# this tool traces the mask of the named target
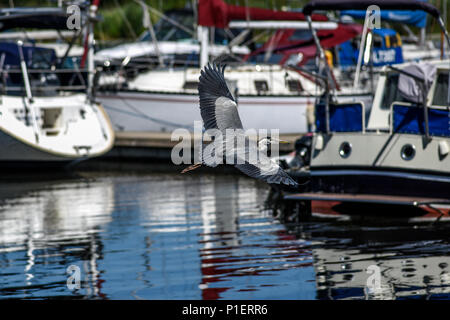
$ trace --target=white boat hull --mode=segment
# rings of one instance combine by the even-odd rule
[[[97,98],[101,101],[109,115],[116,131],[133,132],[170,132],[178,128],[185,128],[192,131],[194,127],[194,121],[202,121],[199,106],[198,94],[163,93],[120,91],[118,92],[103,92],[98,94]],[[278,129],[281,134],[304,133],[308,132],[308,117],[313,116],[314,96],[267,96],[239,96],[238,102],[239,113],[245,129]],[[349,97],[342,96],[338,100],[357,100],[363,98],[367,100],[370,97]]]
[[[36,97],[29,108],[33,108],[36,120],[33,126],[33,117],[27,117],[31,123],[27,125],[24,119],[24,106],[22,97],[8,96],[1,96],[1,102],[3,108],[0,114],[0,160],[1,164],[9,162],[13,163],[36,162],[46,163],[79,161],[104,154],[112,148],[114,140],[114,133],[108,116],[100,105],[86,103],[86,95],[81,94],[72,96],[48,97]],[[48,125],[48,118],[57,118],[52,127]]]

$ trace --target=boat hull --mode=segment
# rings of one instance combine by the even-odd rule
[[[102,107],[97,104],[86,105],[84,94],[64,97],[35,97],[33,105],[28,108],[33,108],[36,115],[35,121],[31,120],[31,124],[27,125],[25,120],[19,116],[25,108],[21,97],[7,96],[1,96],[4,108],[0,115],[0,162],[0,166],[5,167],[28,165],[33,163],[52,166],[81,161],[93,157],[99,156],[107,152],[112,148],[114,140],[114,133],[108,116]],[[54,125],[50,127],[47,118],[55,117]]]
[[[376,170],[368,168],[329,168],[311,170],[309,177],[309,183],[298,193],[286,193],[284,199],[290,202],[307,204],[305,213],[318,218],[356,218],[373,219],[379,222],[392,219],[406,219],[412,222],[433,219],[450,220],[450,176],[446,176],[420,172],[392,170]],[[304,182],[305,176],[293,173],[290,174],[300,182]],[[287,215],[298,211],[289,206]]]
[[[7,163],[11,164],[15,162],[21,162],[25,163],[34,162],[53,162],[51,163],[59,162],[64,163],[75,159],[69,157],[65,157],[61,155],[42,150],[18,138],[13,136],[6,132],[0,129],[0,144],[3,148],[8,150],[8,152],[0,152],[0,163]]]
[[[179,128],[184,128],[193,131],[195,121],[202,121],[199,108],[198,94],[163,93],[122,91],[116,92],[100,92],[97,97],[105,107],[116,131],[169,132]],[[277,129],[282,134],[303,133],[310,132],[308,122],[313,122],[315,96],[273,96],[263,95],[261,96],[239,96],[238,101],[239,114],[246,129]],[[371,100],[368,94],[360,97],[340,96],[339,100]]]
[[[381,217],[422,219],[442,217],[449,218],[450,209],[450,155],[442,153],[442,147],[450,142],[447,137],[435,137],[426,143],[421,135],[378,133],[374,132],[358,133],[314,134],[310,170],[309,197],[301,194],[293,198],[300,201],[311,201],[311,211],[314,215],[330,217],[340,215],[373,217],[377,219]],[[411,148],[411,154],[405,151]]]
[[[313,146],[311,162],[311,169],[312,185],[315,191],[357,193],[376,193],[397,195],[438,196],[450,199],[450,155],[442,155],[441,150],[443,145],[448,145],[450,141],[447,137],[435,137],[426,144],[422,136],[411,134],[396,134],[367,132],[365,133],[350,133],[316,134],[313,139]]]
[[[344,168],[340,169],[334,168],[322,168],[318,170],[311,171],[311,189],[315,192],[328,192],[352,194],[382,194],[400,196],[433,197],[448,199],[450,200],[450,176],[426,173],[417,171],[387,170],[378,170],[371,168]]]
[[[371,204],[335,201],[329,201],[311,200],[311,216],[320,219],[346,219],[358,220],[362,219],[376,223],[388,223],[394,221],[403,221],[411,223],[424,222],[434,222],[438,220],[448,222],[450,221],[450,205],[415,206],[395,205]]]

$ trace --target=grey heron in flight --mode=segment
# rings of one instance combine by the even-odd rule
[[[225,66],[221,67],[214,64],[212,66],[208,64],[201,72],[198,88],[200,99],[200,109],[205,129],[207,130],[214,129],[222,133],[222,135],[226,138],[212,141],[214,151],[222,151],[224,155],[232,154],[234,158],[234,166],[242,172],[249,176],[266,182],[270,184],[286,185],[292,187],[297,187],[298,183],[291,178],[277,163],[264,153],[271,144],[281,142],[280,140],[268,137],[260,140],[256,143],[249,143],[250,139],[248,136],[241,137],[247,142],[241,146],[235,146],[233,139],[232,149],[227,142],[227,137],[228,129],[232,129],[239,135],[244,135],[243,130],[243,126],[238,111],[236,102],[229,90],[224,77],[224,72]],[[211,157],[211,153],[209,152],[202,156],[202,163],[195,164],[182,171],[182,173],[198,168],[203,164],[214,167],[218,164]],[[254,154],[258,154],[256,161],[248,161]]]

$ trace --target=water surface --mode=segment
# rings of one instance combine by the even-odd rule
[[[376,299],[417,298],[448,299],[450,295],[449,228],[445,225],[364,225],[359,223],[320,221],[288,225],[280,223],[264,205],[269,190],[266,185],[240,175],[208,174],[148,173],[86,172],[68,176],[31,179],[27,177],[2,179],[0,185],[0,298],[27,298],[156,299]],[[381,286],[376,290],[369,291],[365,284],[369,275],[366,271],[370,265],[380,268]],[[71,290],[67,286],[68,266],[80,267],[80,288]]]

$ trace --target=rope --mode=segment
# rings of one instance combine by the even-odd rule
[[[144,118],[147,120],[160,124],[171,126],[175,128],[182,128],[189,129],[193,130],[195,128],[192,126],[188,126],[181,124],[167,121],[149,116],[137,109],[126,101],[125,99],[119,96],[119,98],[127,107],[135,112],[135,113],[111,107],[105,105],[106,108],[109,109],[132,116],[139,118]]]

